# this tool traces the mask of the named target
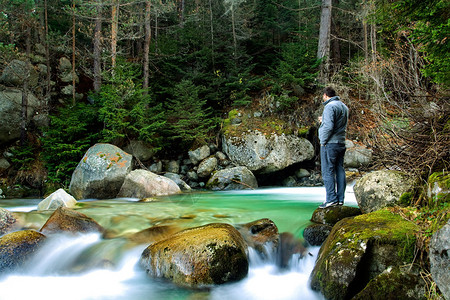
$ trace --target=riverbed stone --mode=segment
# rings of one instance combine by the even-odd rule
[[[181,192],[180,188],[174,181],[169,178],[155,174],[151,172],[146,170],[141,169],[139,170],[135,170],[131,172],[127,175],[119,192],[116,197],[129,197],[141,199],[156,196],[171,195],[176,194]]]
[[[242,237],[234,227],[228,224],[220,224],[216,223],[188,229],[181,231],[166,239],[150,245],[143,252],[140,259],[140,264],[147,272],[150,276],[168,279],[174,283],[181,286],[193,288],[201,288],[213,285],[222,284],[243,279],[248,274],[248,261],[246,245]]]
[[[15,217],[14,217],[12,213],[5,209],[0,207],[0,236],[11,231],[14,227],[17,221]],[[1,193],[0,195],[1,197]]]
[[[262,257],[267,258],[276,250],[279,244],[280,240],[278,228],[272,220],[265,218],[244,224],[238,225],[235,226],[243,237],[248,246],[256,250]]]
[[[200,178],[205,178],[210,176],[211,174],[216,168],[218,164],[218,161],[216,157],[211,156],[211,157],[204,159],[199,165],[197,171],[197,173]]]
[[[65,191],[65,190],[61,188],[51,194],[39,203],[37,207],[38,210],[55,210],[60,207],[66,207],[71,208],[75,207],[77,203],[76,199]]]
[[[24,265],[39,248],[47,237],[43,234],[34,230],[21,230],[23,231],[18,231],[7,234],[0,238],[0,275],[8,271],[12,271]]]
[[[324,224],[311,224],[304,229],[303,236],[306,242],[307,242],[312,246],[319,246],[323,244],[331,232],[332,228],[332,226]]]
[[[220,170],[214,173],[212,177],[207,181],[206,188],[213,190],[233,190],[252,189],[256,189],[258,186],[257,180],[253,173],[247,168],[242,166],[232,168]]]
[[[210,147],[208,145],[204,145],[204,146],[198,148],[194,150],[188,152],[189,157],[192,163],[192,164],[196,165],[204,159],[211,155]]]
[[[224,134],[222,142],[223,152],[228,156],[231,161],[237,165],[246,167],[252,172],[264,174],[282,170],[291,165],[302,162],[306,160],[311,160],[314,156],[314,147],[307,139],[293,135],[264,134],[258,130],[254,130],[236,136]]]
[[[77,166],[73,174],[69,187],[69,193],[77,199],[95,198],[100,199],[115,198],[123,183],[127,174],[132,170],[132,156],[113,145],[100,143],[93,146],[87,151]]]
[[[168,172],[164,174],[164,176],[174,181],[182,191],[191,191],[191,187],[184,181],[182,179],[180,175],[175,173]]]
[[[430,267],[431,274],[433,279],[436,283],[439,289],[443,295],[445,299],[450,299],[450,256],[449,258],[450,250],[450,220],[448,220],[446,224],[432,236],[429,247]]]
[[[42,227],[40,231],[46,234],[65,232],[76,233],[80,233],[97,232],[102,233],[106,230],[93,219],[83,214],[72,209],[63,207],[58,207],[53,213]]]
[[[347,206],[333,206],[324,209],[318,208],[312,213],[311,221],[315,223],[328,225],[332,226],[344,218],[356,216],[361,214],[361,210],[359,208]]]
[[[414,180],[410,177],[402,172],[390,170],[380,170],[366,174],[355,183],[354,188],[355,197],[360,208],[363,213],[369,213],[383,208],[400,204],[400,197],[405,193],[410,191],[414,185]]]
[[[327,239],[321,248],[314,268],[310,277],[310,284],[313,289],[321,292],[326,299],[350,299],[357,294],[373,279],[389,268],[401,266],[414,262],[415,236],[418,230],[417,225],[405,220],[400,216],[385,209],[378,211],[350,218],[346,218],[336,223]]]

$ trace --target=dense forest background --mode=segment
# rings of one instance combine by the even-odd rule
[[[273,115],[293,128],[314,128],[316,112],[320,106],[320,89],[326,85],[333,85],[351,109],[349,137],[374,149],[378,163],[397,167],[420,177],[437,170],[448,170],[449,148],[449,107],[448,88],[450,84],[449,2],[444,0],[206,0],[0,0],[0,71],[5,70],[15,59],[25,62],[26,75],[21,82],[23,123],[20,143],[1,147],[11,149],[16,166],[12,176],[18,181],[33,181],[40,172],[46,181],[67,185],[72,172],[86,150],[96,142],[108,142],[121,146],[135,139],[149,143],[161,156],[172,157],[207,142],[215,142],[230,110],[258,110],[265,116]],[[30,93],[36,96],[40,104],[38,113],[49,116],[49,123],[44,128],[30,125],[27,120],[27,97]],[[40,67],[40,78],[37,84],[30,84],[31,73]],[[61,80],[62,68],[69,69]]]

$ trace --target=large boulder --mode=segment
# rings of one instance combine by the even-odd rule
[[[33,230],[25,230],[21,231],[18,231],[7,234],[0,238],[0,275],[7,271],[12,271],[24,265],[39,248],[46,239],[45,235]]]
[[[372,155],[373,151],[364,146],[358,145],[349,140],[346,140],[346,152],[344,158],[344,166],[351,168],[358,168],[369,165],[372,160]]]
[[[176,284],[183,286],[197,288],[213,285],[222,284],[243,279],[248,274],[248,266],[247,249],[244,240],[237,230],[233,226],[226,224],[209,224],[204,226],[188,229],[180,232],[166,239],[152,244],[145,249],[141,255],[140,264],[147,272],[150,276],[155,277],[170,279]]]
[[[174,181],[182,191],[191,191],[191,187],[184,181],[182,180],[180,175],[175,173],[168,172],[164,174],[164,176]]]
[[[450,299],[450,260],[449,256],[450,250],[450,219],[441,229],[434,234],[431,239],[429,253],[431,270],[431,274],[433,279],[436,283],[439,289],[443,295],[445,299]]]
[[[132,156],[114,145],[108,144],[96,144],[89,149],[81,160],[73,173],[68,192],[77,199],[98,198],[96,199],[115,198],[121,187],[127,174],[132,170]]]
[[[18,139],[20,136],[22,117],[21,118],[22,104],[22,100],[23,94],[21,90],[12,88],[8,88],[0,91],[0,144],[10,142]],[[35,113],[39,105],[38,99],[32,94],[28,92],[27,120],[31,119]]]
[[[327,239],[321,248],[314,268],[311,274],[310,283],[312,288],[321,292],[326,299],[350,299],[364,289],[367,284],[385,271],[392,267],[398,267],[413,262],[415,245],[416,240],[415,235],[418,230],[417,226],[411,222],[405,220],[400,216],[385,209],[371,213],[344,219],[336,223]]]
[[[415,182],[407,175],[399,171],[385,170],[380,170],[369,173],[365,175],[356,182],[354,186],[354,191],[357,202],[362,212],[367,213],[371,212],[390,206],[400,204],[400,197],[405,193],[411,190]]]
[[[27,68],[27,62],[15,59],[10,62],[4,69],[2,74],[0,78],[0,82],[7,86],[22,87],[23,83],[26,78],[28,79],[28,85],[32,87],[37,86],[39,79],[39,77],[37,72],[30,63]]]
[[[228,169],[220,170],[214,173],[214,174],[208,181],[206,185],[207,188],[213,190],[230,190],[253,189],[257,189],[258,185],[256,178],[252,172],[245,167],[240,166]]]
[[[77,203],[76,199],[65,191],[65,190],[61,188],[51,194],[39,203],[37,207],[38,210],[55,210],[60,207],[66,207],[71,208],[75,207]]]
[[[239,136],[228,136],[224,135],[222,143],[223,151],[236,165],[245,166],[254,173],[269,173],[281,170],[293,164],[307,160],[311,160],[314,156],[314,147],[307,139],[292,135],[276,134],[266,135],[257,130],[247,132]]]
[[[142,199],[145,198],[156,196],[170,195],[180,193],[181,191],[179,187],[174,181],[169,178],[155,174],[149,171],[140,169],[141,170],[135,170],[131,172],[127,175],[119,192],[116,197],[129,197]]]
[[[60,207],[53,212],[53,213],[42,227],[40,231],[46,234],[51,233],[67,232],[74,233],[80,233],[97,232],[102,233],[106,230],[93,219],[81,213],[71,209],[63,207]]]
[[[0,207],[0,236],[12,230],[17,221],[15,217],[12,214],[12,213],[5,209]]]
[[[359,208],[347,206],[335,206],[327,208],[324,209],[318,208],[314,211],[312,216],[311,221],[315,223],[328,225],[333,226],[339,221],[345,218],[349,217],[353,217],[362,214]]]

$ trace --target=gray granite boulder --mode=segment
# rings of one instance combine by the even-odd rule
[[[158,175],[146,170],[135,170],[131,172],[127,175],[119,192],[116,197],[129,197],[142,199],[145,198],[156,196],[170,195],[180,193],[181,191],[178,185],[172,180],[170,178]]]
[[[121,188],[126,176],[132,170],[132,156],[114,145],[108,144],[96,144],[88,150],[81,160],[73,173],[68,192],[78,199],[96,198],[98,199],[115,198]]]
[[[51,194],[39,203],[37,207],[38,210],[55,210],[60,207],[66,207],[71,208],[75,207],[77,203],[76,199],[65,191],[65,190],[61,188]]]
[[[436,283],[439,288],[445,299],[450,299],[450,260],[449,256],[450,250],[450,219],[442,228],[433,235],[430,242],[429,251],[430,262],[431,270],[431,274],[433,279]]]
[[[207,181],[206,188],[213,190],[233,190],[250,189],[254,189],[258,187],[258,184],[256,178],[252,172],[245,167],[240,166],[228,169],[220,170],[214,173],[214,175]]]

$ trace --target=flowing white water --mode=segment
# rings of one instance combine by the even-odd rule
[[[294,255],[288,268],[282,269],[276,266],[276,258],[263,259],[250,249],[249,257],[250,263],[248,276],[239,282],[214,287],[209,290],[197,291],[179,288],[168,282],[149,278],[138,265],[140,255],[146,246],[131,248],[128,239],[121,237],[155,225],[181,226],[180,228],[197,226],[213,222],[223,222],[233,224],[245,223],[262,218],[269,218],[273,220],[281,232],[287,231],[301,238],[302,231],[310,222],[311,214],[325,198],[324,187],[311,188],[267,188],[249,191],[214,192],[185,194],[161,199],[148,203],[140,203],[132,199],[121,199],[84,201],[78,210],[97,220],[105,228],[118,233],[116,238],[104,239],[95,234],[49,236],[44,247],[40,249],[26,267],[15,273],[0,274],[0,300],[57,299],[72,300],[129,300],[170,299],[179,300],[193,299],[230,300],[294,300],[299,299],[312,300],[323,299],[321,295],[311,290],[308,281],[317,256],[318,247],[307,249],[311,254],[300,259]],[[20,211],[26,224],[32,228],[40,228],[49,216],[50,212],[42,213],[35,211],[38,201],[20,200],[18,202],[2,199],[1,206],[12,211]],[[350,185],[346,194],[346,205],[357,205]]]
[[[0,278],[0,300],[15,300],[36,299],[57,300],[61,299],[70,300],[96,299],[100,300],[121,299],[187,299],[192,292],[180,290],[168,283],[150,279],[137,265],[143,246],[128,250],[114,269],[98,269],[78,274],[64,275],[65,272],[70,266],[82,253],[100,241],[100,237],[96,234],[86,234],[74,236],[55,236],[38,252],[33,260],[29,262],[29,267],[19,273]],[[323,299],[319,294],[309,289],[308,284],[308,277],[313,267],[319,247],[315,247],[308,250],[312,253],[301,260],[298,255],[294,255],[288,268],[283,270],[279,269],[275,264],[275,258],[262,259],[253,249],[249,249],[250,266],[248,276],[242,281],[212,288],[208,295],[200,292],[202,299],[210,299],[214,300],[229,299],[256,300],[273,299],[286,300],[303,299],[310,300]]]

